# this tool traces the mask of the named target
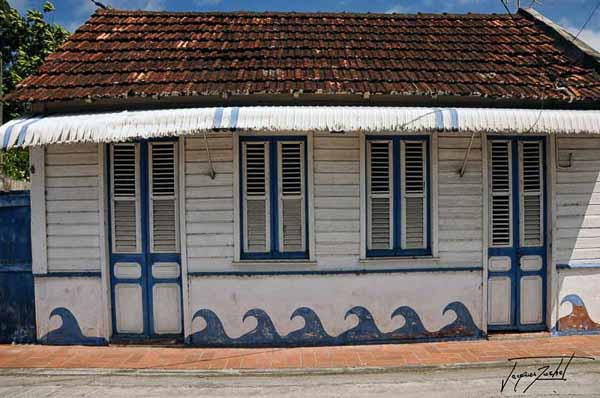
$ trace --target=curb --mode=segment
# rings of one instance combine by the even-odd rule
[[[100,368],[0,368],[0,376],[30,376],[34,374],[38,376],[87,376],[110,377],[118,376],[163,377],[198,377],[202,378],[215,377],[275,377],[298,376],[316,376],[339,375],[397,373],[410,372],[428,372],[450,370],[487,369],[504,367],[508,368],[511,364],[506,360],[500,361],[459,363],[435,365],[412,365],[381,367],[372,367],[366,366],[342,368],[314,368],[260,369],[187,370],[173,369],[144,369],[126,368],[122,369]],[[583,365],[600,366],[600,360],[593,363],[579,359],[574,359],[571,365]],[[541,359],[523,360],[519,363],[526,365],[531,365],[548,363]]]

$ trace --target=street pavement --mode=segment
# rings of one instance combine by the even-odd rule
[[[386,370],[382,369],[357,369],[327,370],[311,373],[277,371],[260,373],[244,372],[153,371],[117,370],[88,370],[8,369],[0,370],[0,397],[172,397],[176,398],[193,397],[400,397],[404,398],[421,397],[495,397],[512,396],[535,397],[600,397],[600,361],[576,360],[565,369],[564,362],[560,367],[562,374],[553,376],[561,380],[539,380],[528,388],[534,378],[523,377],[517,386],[510,374],[526,374],[547,366],[556,371],[559,362],[519,363],[514,371],[514,363],[461,367],[441,367]]]

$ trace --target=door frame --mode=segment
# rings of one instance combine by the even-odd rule
[[[187,283],[187,269],[184,270],[185,236],[181,234],[182,230],[182,211],[177,211],[177,231],[179,235],[179,253],[150,253],[149,221],[150,213],[149,203],[150,197],[149,190],[149,142],[174,142],[177,153],[175,164],[176,170],[177,198],[174,206],[180,206],[183,200],[184,188],[181,183],[184,178],[182,171],[183,157],[181,141],[180,137],[165,137],[163,138],[141,139],[132,140],[127,142],[139,144],[140,212],[141,221],[140,228],[141,253],[116,253],[120,261],[137,261],[141,255],[142,276],[138,280],[118,279],[127,283],[140,283],[142,290],[142,315],[145,328],[141,334],[123,333],[118,333],[116,329],[115,298],[114,284],[116,279],[114,273],[114,257],[112,240],[111,165],[112,157],[111,146],[116,143],[100,144],[102,155],[100,166],[102,170],[101,190],[103,209],[103,220],[105,263],[105,290],[107,297],[107,332],[111,339],[142,340],[157,339],[173,339],[183,340],[186,333],[187,307],[187,302],[184,298],[188,290],[183,288]],[[154,329],[153,299],[152,288],[156,283],[179,283],[181,320],[181,332],[176,334],[157,334],[149,332]],[[150,259],[157,261],[177,262],[179,266],[179,278],[159,278],[158,282],[153,279]]]
[[[482,296],[483,300],[482,311],[483,317],[482,321],[484,328],[487,332],[523,332],[546,331],[550,329],[548,322],[552,319],[551,297],[552,289],[551,284],[554,276],[552,264],[552,257],[553,237],[551,225],[553,201],[551,197],[553,190],[553,185],[551,169],[553,165],[552,154],[550,153],[552,136],[545,134],[535,134],[525,135],[491,133],[482,135],[481,141],[482,145],[483,209],[483,270],[482,274],[483,282]],[[495,249],[490,245],[489,232],[491,223],[489,201],[490,189],[488,148],[492,140],[503,140],[511,142],[511,170],[517,170],[517,179],[512,181],[512,188],[517,187],[517,194],[513,194],[511,200],[511,206],[519,208],[520,192],[519,183],[520,158],[514,158],[514,153],[519,153],[518,141],[542,141],[543,193],[543,209],[544,213],[543,222],[543,233],[544,244],[541,255],[544,268],[542,276],[542,323],[533,325],[520,325],[520,282],[514,283],[515,277],[521,274],[511,265],[511,270],[507,272],[511,278],[511,326],[489,325],[488,321],[489,279],[489,251]],[[520,234],[520,223],[513,220],[511,227],[513,234],[513,245],[511,249],[515,250],[515,234]],[[513,141],[517,143],[516,148],[512,146]],[[519,300],[514,300],[517,292]]]

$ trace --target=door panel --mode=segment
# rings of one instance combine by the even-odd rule
[[[489,278],[488,287],[488,323],[491,325],[504,325],[510,323],[511,317],[511,278],[505,276],[501,277],[493,277]]]
[[[545,321],[546,249],[546,224],[545,143],[542,137],[499,137],[489,139],[488,148],[490,194],[488,199],[490,204],[489,226],[488,271],[488,322],[490,331],[501,330],[529,331],[546,329]]]
[[[178,335],[182,333],[182,313],[181,280],[178,227],[177,146],[173,141],[161,140],[154,142],[143,141],[139,143],[113,144],[110,148],[109,171],[111,179],[109,202],[111,209],[111,282],[112,286],[114,335],[130,338],[145,338]]]

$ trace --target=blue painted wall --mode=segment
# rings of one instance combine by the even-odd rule
[[[28,192],[11,192],[9,193],[0,193],[0,343],[28,343],[35,342],[36,330],[35,319],[34,284],[31,269],[30,197]]]

